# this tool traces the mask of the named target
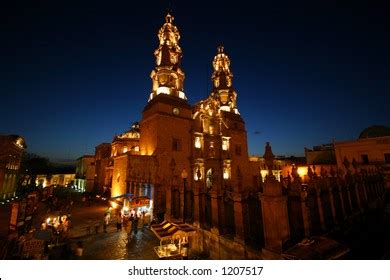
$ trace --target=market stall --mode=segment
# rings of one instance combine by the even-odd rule
[[[189,240],[189,236],[195,233],[195,230],[191,227],[185,224],[176,224],[166,221],[161,222],[163,223],[152,225],[151,228],[152,232],[159,238],[160,242],[160,246],[153,247],[156,253],[160,259],[180,259],[188,255]]]

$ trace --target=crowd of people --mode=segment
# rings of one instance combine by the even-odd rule
[[[116,232],[125,231],[130,238],[146,225],[149,223],[147,214],[143,211],[138,213],[133,209],[129,211],[121,211],[117,212],[108,206],[103,216],[98,217],[93,215],[82,222],[77,224],[77,229],[72,230],[73,226],[72,222],[73,218],[72,214],[74,206],[81,207],[87,207],[96,201],[103,203],[103,200],[92,200],[90,196],[77,194],[76,196],[62,193],[58,196],[55,190],[45,195],[37,194],[36,203],[28,204],[32,211],[32,217],[28,224],[9,235],[7,245],[7,250],[3,257],[7,259],[18,259],[35,258],[34,256],[27,254],[23,248],[25,243],[38,238],[44,241],[44,250],[40,258],[69,259],[82,259],[84,252],[84,243],[88,236],[97,234],[118,231]],[[38,232],[40,237],[36,236]]]

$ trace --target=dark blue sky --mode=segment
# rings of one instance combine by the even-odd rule
[[[385,21],[386,1],[313,1],[309,4],[297,1],[243,1],[170,1],[175,21],[181,34],[180,44],[184,54],[182,67],[186,74],[185,91],[191,104],[208,96],[211,85],[211,62],[220,43],[224,44],[226,52],[230,56],[239,109],[246,123],[251,154],[263,154],[265,141],[270,141],[277,155],[303,155],[304,148],[333,141],[355,139],[365,127],[376,124],[390,125],[390,25]],[[29,151],[52,158],[75,158],[94,151],[94,147],[102,142],[111,142],[114,135],[127,129],[133,121],[139,121],[151,89],[150,73],[154,66],[153,52],[158,45],[157,32],[163,23],[169,1],[20,1],[12,7],[4,3],[0,4],[0,105],[0,134],[19,134],[25,137]]]

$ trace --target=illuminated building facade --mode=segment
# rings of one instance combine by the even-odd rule
[[[15,195],[16,190],[16,186],[18,178],[18,174],[20,167],[22,154],[26,147],[25,140],[21,136],[13,135],[0,135],[0,201],[11,197]]]
[[[256,229],[249,230],[249,220],[248,211],[256,211],[260,216],[258,192],[262,183],[261,175],[262,159],[249,160],[245,123],[240,114],[237,105],[238,95],[234,87],[230,58],[226,54],[223,46],[219,46],[212,62],[213,72],[211,77],[212,89],[208,97],[192,105],[188,103],[184,87],[185,74],[181,66],[182,50],[179,44],[180,36],[178,29],[173,22],[173,16],[168,14],[158,33],[159,44],[154,53],[156,64],[150,75],[152,82],[152,87],[140,123],[134,123],[129,130],[115,137],[111,144],[102,144],[96,147],[95,163],[96,167],[95,183],[100,187],[109,187],[112,199],[125,194],[131,194],[135,197],[146,196],[151,198],[149,212],[157,217],[175,221],[184,221],[197,227],[201,233],[198,243],[204,244],[227,235],[241,245],[245,243],[245,239],[254,232],[261,238],[261,227],[256,223]],[[245,204],[250,200],[251,209]]]
[[[92,192],[94,188],[95,182],[95,156],[93,155],[85,155],[77,159],[76,170],[75,178],[74,183],[77,187],[80,190],[88,192]]]
[[[152,88],[143,111],[141,121],[132,125],[129,131],[115,137],[111,144],[104,143],[96,147],[95,164],[100,166],[96,170],[95,183],[109,189],[113,206],[122,205],[124,195],[150,198],[150,204],[147,208],[148,214],[174,222],[184,222],[193,226],[197,231],[190,241],[192,251],[206,253],[213,259],[252,259],[281,257],[286,244],[328,229],[340,221],[364,207],[363,198],[372,205],[382,198],[381,185],[367,186],[376,190],[371,196],[360,197],[357,205],[352,203],[367,187],[363,184],[358,187],[350,201],[350,212],[345,212],[344,201],[348,198],[346,190],[332,171],[332,178],[306,167],[307,182],[302,182],[303,172],[281,159],[276,159],[268,142],[265,148],[264,157],[249,157],[245,124],[237,105],[238,94],[235,90],[230,60],[223,47],[219,46],[213,60],[212,89],[209,96],[193,105],[189,104],[184,89],[185,73],[181,67],[182,51],[179,45],[180,34],[169,13],[158,33],[159,45],[155,51],[156,65],[151,73]],[[322,208],[329,209],[332,204],[335,210],[330,214]],[[318,188],[329,187],[325,193]],[[324,193],[332,198],[320,197]],[[334,220],[327,224],[327,218]],[[333,197],[343,197],[336,201]]]

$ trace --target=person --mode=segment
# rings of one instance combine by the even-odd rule
[[[184,260],[188,260],[188,251],[189,247],[188,240],[186,237],[183,237],[183,239],[181,243],[182,248],[181,251],[182,257]]]
[[[99,232],[100,223],[98,219],[95,221],[95,234],[98,234]]]
[[[77,259],[81,259],[83,255],[83,245],[82,241],[78,241],[77,244],[77,246],[75,250],[75,255]]]
[[[138,223],[139,219],[137,214],[135,214],[133,224],[132,223],[134,232],[136,235],[138,231]]]
[[[88,218],[86,225],[86,234],[88,235],[92,234],[91,233],[92,219]]]
[[[66,240],[69,236],[69,231],[71,226],[71,222],[69,218],[70,217],[66,217],[66,218],[63,224],[63,239]]]
[[[116,223],[117,231],[118,232],[121,230],[122,226],[122,215],[118,214]]]
[[[107,228],[109,224],[110,220],[110,218],[109,213],[106,213],[104,218],[104,222],[103,227],[105,233],[107,232]]]

